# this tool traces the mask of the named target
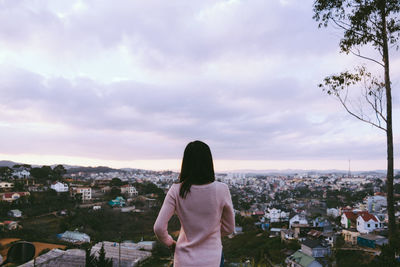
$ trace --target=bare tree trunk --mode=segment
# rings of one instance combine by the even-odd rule
[[[389,232],[389,245],[393,248],[394,243],[394,239],[396,235],[396,224],[394,212],[393,182],[394,174],[394,166],[393,143],[392,116],[392,105],[391,86],[389,68],[389,61],[388,42],[387,37],[385,1],[382,1],[381,15],[382,19],[382,31],[383,43],[382,47],[384,66],[384,71],[387,106],[387,132],[387,183],[387,202],[388,212],[389,226],[388,224]]]

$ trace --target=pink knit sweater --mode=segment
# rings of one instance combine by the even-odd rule
[[[228,185],[216,181],[209,184],[203,185],[192,185],[190,191],[184,199],[179,196],[180,184],[173,184],[167,194],[154,226],[154,231],[158,239],[166,245],[169,246],[173,244],[173,240],[167,231],[168,222],[175,211],[179,218],[181,225],[180,233],[176,245],[174,257],[174,267],[216,267],[220,266],[222,248],[221,235],[228,235],[234,232],[234,228],[235,224],[233,207]]]

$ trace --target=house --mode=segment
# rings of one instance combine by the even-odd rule
[[[80,195],[82,199],[83,202],[87,200],[91,200],[92,198],[92,191],[90,187],[73,187],[71,191],[71,196],[73,196]]]
[[[313,227],[318,227],[322,228],[331,226],[331,223],[326,219],[322,217],[318,217],[313,220],[312,219],[312,223]]]
[[[383,209],[386,209],[387,207],[387,201],[386,197],[379,195],[374,195],[376,196],[371,196],[367,197],[366,202],[367,208],[369,213],[379,212]]]
[[[5,229],[10,231],[15,230],[16,230],[21,227],[20,226],[18,223],[19,222],[13,221],[8,221],[10,220],[6,221],[0,222],[0,225],[4,231]]]
[[[111,200],[107,203],[112,207],[122,207],[126,205],[126,202],[124,198],[120,196],[118,197],[117,197],[113,200]]]
[[[19,169],[15,170],[12,174],[13,177],[20,178],[20,179],[25,178],[29,178],[30,176],[30,172],[28,170],[22,169]]]
[[[344,238],[345,243],[348,243],[352,245],[356,245],[357,243],[357,238],[360,234],[359,232],[354,229],[343,229],[342,232],[342,234]]]
[[[9,193],[4,193],[2,196],[2,200],[5,201],[12,202],[22,197],[28,196],[31,194],[28,192],[7,192]]]
[[[104,249],[106,257],[112,260],[114,266],[138,266],[138,264],[142,262],[148,258],[151,257],[152,253],[148,251],[141,250],[140,248],[149,248],[154,245],[154,243],[148,244],[144,243],[138,247],[138,244],[130,243],[126,242],[120,243],[105,241],[95,244],[91,249],[91,253],[97,257],[102,246]]]
[[[59,182],[56,182],[52,183],[50,187],[57,192],[68,192],[69,190],[68,184]]]
[[[376,248],[378,246],[382,246],[388,244],[388,239],[382,236],[370,234],[362,234],[357,237],[357,243],[360,247],[361,246],[372,248]]]
[[[307,235],[308,237],[313,238],[320,238],[318,237],[322,236],[323,233],[320,231],[313,229],[311,230],[307,233]]]
[[[348,228],[355,227],[356,225],[357,215],[358,214],[352,211],[344,211],[341,217],[341,225],[342,227],[347,229]]]
[[[137,247],[140,249],[142,249],[148,251],[152,251],[154,249],[156,242],[154,241],[141,241],[137,243]]]
[[[327,211],[327,215],[328,217],[332,217],[335,218],[340,216],[340,212],[339,209],[335,208],[328,208]]]
[[[298,238],[298,234],[297,233],[296,234],[294,230],[290,229],[283,229],[280,231],[281,237],[281,239],[282,241],[289,240],[297,239]]]
[[[121,194],[126,194],[132,197],[133,196],[137,196],[138,194],[138,192],[134,186],[128,184],[126,185],[121,186],[120,191],[121,189]]]
[[[17,209],[13,209],[13,210],[8,211],[7,215],[10,217],[14,217],[17,218],[22,217],[22,213],[21,211]]]
[[[14,187],[14,183],[6,182],[0,182],[0,189],[9,189]]]
[[[272,209],[268,208],[266,213],[265,214],[265,218],[269,220],[271,222],[275,222],[288,221],[289,217],[289,212],[286,212],[279,209],[273,208]]]
[[[334,246],[336,243],[336,234],[333,232],[325,232],[321,235],[323,236],[325,241],[330,245],[332,246],[330,247],[334,247]]]
[[[285,259],[286,266],[289,267],[322,267],[322,266],[314,257],[307,255],[301,251],[296,251],[296,252]]]
[[[369,233],[375,230],[378,230],[383,228],[383,223],[374,215],[367,212],[361,212],[363,213],[359,213],[359,215],[357,218],[357,231],[361,233]]]
[[[306,215],[300,214],[298,214],[296,215],[289,220],[289,228],[293,228],[292,227],[293,224],[302,225],[308,225],[308,221],[305,216]]]
[[[58,266],[56,267],[75,266],[85,266],[85,262],[86,256],[85,250],[81,249],[72,249],[64,250],[55,248],[43,254],[42,253],[33,260],[27,262],[18,266],[23,267],[32,267],[36,266],[47,267],[53,267]]]
[[[90,243],[90,238],[87,234],[78,232],[79,231],[64,231],[66,232],[57,235],[58,238],[64,241],[72,243]]]
[[[301,251],[307,255],[311,256],[315,258],[319,258],[323,257],[328,256],[331,254],[331,250],[330,245],[323,241],[314,239],[310,239],[306,238],[301,244]]]

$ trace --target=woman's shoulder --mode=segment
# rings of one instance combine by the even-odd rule
[[[229,190],[229,188],[227,184],[222,182],[216,181],[215,181],[217,188],[221,189],[222,190]]]

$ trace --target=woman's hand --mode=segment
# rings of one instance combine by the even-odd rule
[[[173,254],[175,252],[176,242],[174,239],[172,245],[168,246],[168,247],[171,251]]]

